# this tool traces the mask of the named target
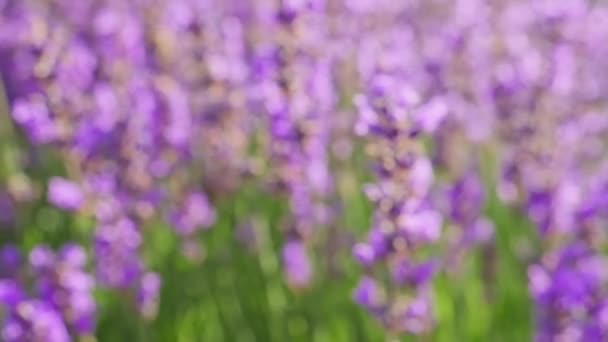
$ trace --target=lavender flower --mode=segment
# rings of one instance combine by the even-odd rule
[[[71,340],[67,329],[63,322],[59,313],[45,302],[37,300],[27,300],[19,303],[10,311],[2,327],[1,334],[3,340],[9,342],[31,341],[40,342],[44,341],[55,342],[68,342]]]
[[[607,280],[608,274],[606,270],[608,260],[583,244],[576,242],[553,253],[545,255],[541,264],[531,266],[529,270],[530,286],[530,291],[537,305],[537,324],[536,341],[551,341],[557,339],[570,340],[582,340],[599,341],[608,336],[608,331],[605,325],[601,324],[604,307],[602,300],[598,302],[598,298],[606,298],[606,289],[604,285]]]
[[[493,224],[490,220],[483,216],[483,207],[485,196],[483,185],[476,171],[472,170],[465,173],[465,174],[447,184],[437,195],[437,201],[439,206],[449,222],[446,228],[446,235],[448,238],[448,246],[446,246],[445,260],[449,269],[453,272],[458,271],[458,266],[471,248],[487,245],[492,240],[494,233],[494,228]]]
[[[383,295],[384,295],[383,290],[373,278],[365,276],[359,282],[357,287],[353,293],[353,297],[354,301],[375,315],[382,315],[385,307],[387,305],[386,300]]]
[[[77,210],[82,206],[84,199],[84,194],[78,185],[66,179],[58,177],[54,177],[49,181],[48,190],[48,198],[50,202],[61,209],[70,210]]]
[[[36,246],[30,254],[29,273],[25,264],[19,264],[19,252],[9,247],[2,249],[3,260],[1,264],[3,272],[0,276],[0,305],[4,314],[0,335],[4,341],[71,341],[70,333],[82,337],[92,335],[94,331],[96,305],[92,296],[92,291],[94,284],[93,278],[85,270],[87,256],[84,250],[79,245],[67,244],[57,254],[45,246]],[[35,289],[30,293],[24,285],[28,283],[22,280],[27,274],[31,275]],[[14,268],[19,267],[19,275]]]
[[[40,298],[54,307],[64,318],[68,327],[80,335],[87,335],[94,333],[94,317],[96,305],[92,296],[92,290],[94,286],[94,279],[82,269],[86,266],[86,254],[80,245],[66,245],[56,254],[46,247],[42,246],[36,247],[30,254],[30,263],[37,276],[37,291]]]
[[[363,79],[367,85],[366,92],[355,99],[359,110],[359,121],[356,127],[357,133],[367,138],[369,142],[368,151],[374,163],[376,183],[368,185],[365,190],[367,196],[374,203],[375,209],[372,225],[367,242],[355,246],[354,252],[363,265],[371,269],[372,266],[386,262],[392,271],[398,287],[388,292],[388,299],[385,306],[372,312],[389,330],[419,334],[429,330],[433,320],[429,300],[429,286],[434,273],[432,263],[409,264],[416,259],[416,250],[439,240],[441,232],[441,216],[429,205],[428,196],[433,178],[433,172],[431,164],[422,151],[411,112],[420,97],[409,87],[398,66],[383,63],[380,57],[369,75],[363,72]],[[388,45],[390,49],[382,50],[381,53],[399,54],[399,46]],[[359,289],[369,288],[369,278],[364,278]],[[401,289],[412,289],[415,293],[410,297]],[[388,44],[395,43],[387,39]]]
[[[312,280],[311,266],[304,245],[314,234],[317,227],[326,224],[326,208],[323,202],[331,190],[328,160],[329,130],[329,115],[334,102],[331,90],[331,60],[320,50],[326,29],[323,14],[326,9],[323,4],[313,1],[294,2],[282,1],[269,17],[275,18],[267,24],[275,33],[271,48],[260,49],[261,88],[264,92],[264,106],[267,113],[270,137],[270,152],[278,189],[288,197],[291,216],[282,257],[288,283],[297,288],[307,287]],[[305,29],[305,24],[315,29]]]
[[[141,274],[142,268],[138,256],[138,250],[141,244],[141,236],[134,222],[125,218],[121,218],[114,222],[102,223],[97,229],[95,237],[95,253],[97,257],[97,278],[104,284],[111,287],[124,288],[128,288],[134,285]]]

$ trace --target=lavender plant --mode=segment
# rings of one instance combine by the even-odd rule
[[[291,216],[288,220],[282,257],[287,281],[294,288],[307,288],[312,281],[312,265],[305,246],[313,237],[317,228],[323,225],[327,210],[324,201],[331,190],[332,182],[329,170],[328,150],[329,134],[328,121],[333,111],[333,98],[331,61],[322,48],[326,28],[323,14],[325,10],[323,1],[280,1],[275,8],[270,8],[268,28],[276,33],[266,50],[262,52],[262,88],[264,92],[264,106],[268,116],[268,128],[270,136],[270,152],[276,179],[276,187],[288,197]]]

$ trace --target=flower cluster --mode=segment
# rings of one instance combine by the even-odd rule
[[[2,271],[0,275],[0,306],[6,315],[0,334],[3,341],[49,341],[56,342],[71,341],[70,336],[90,336],[94,333],[96,304],[93,298],[94,278],[86,272],[87,257],[83,247],[69,243],[56,253],[46,246],[39,246],[30,251],[28,267],[24,267],[18,250],[10,245],[0,250],[0,264]],[[32,278],[34,286],[29,290],[27,278]]]
[[[34,145],[50,145],[59,150],[66,165],[69,178],[53,177],[48,184],[48,201],[60,209],[93,216],[97,223],[94,243],[99,281],[107,286],[138,291],[155,276],[148,274],[139,258],[143,229],[151,219],[162,215],[185,241],[191,240],[200,229],[210,227],[215,221],[215,212],[207,197],[206,190],[214,194],[234,188],[247,169],[244,158],[249,126],[244,107],[247,93],[246,44],[240,21],[230,7],[218,4],[200,4],[194,1],[159,2],[157,7],[150,8],[138,1],[109,1],[85,1],[74,9],[64,1],[43,2],[39,1],[7,2],[2,9],[3,28],[0,49],[2,72],[13,119]],[[194,173],[184,172],[190,165],[199,169]],[[148,297],[156,291],[145,290]]]

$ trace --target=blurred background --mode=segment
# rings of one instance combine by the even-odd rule
[[[608,61],[608,8],[602,1],[443,0],[0,0],[0,341],[539,341],[608,341],[608,265],[605,257],[608,204]]]

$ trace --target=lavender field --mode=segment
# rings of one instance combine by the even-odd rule
[[[0,0],[0,342],[238,341],[277,342],[425,341],[608,342],[608,1],[579,0]]]

